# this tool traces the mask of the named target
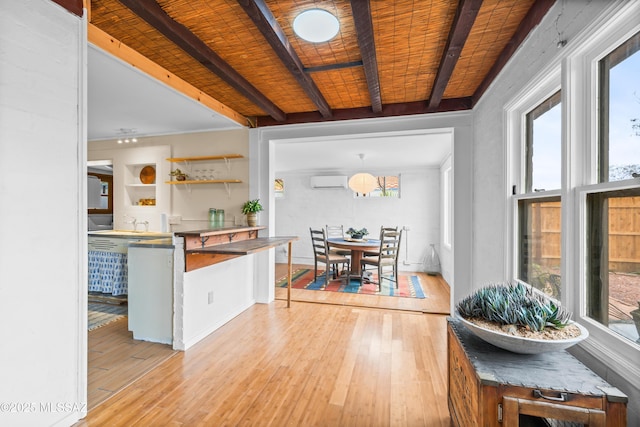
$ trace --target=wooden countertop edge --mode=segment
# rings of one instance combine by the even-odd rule
[[[208,230],[182,231],[173,233],[177,236],[196,236],[203,237],[217,235],[221,235],[240,232],[257,231],[262,230],[268,228],[265,226],[245,226],[241,227],[226,227],[218,229]]]
[[[220,254],[247,255],[288,243],[292,241],[299,240],[299,236],[275,236],[273,237],[265,237],[239,241],[211,246],[203,248],[185,250],[186,255],[193,254]]]

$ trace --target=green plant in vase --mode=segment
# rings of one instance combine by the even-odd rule
[[[247,224],[250,226],[257,226],[257,213],[263,210],[263,206],[260,204],[259,199],[255,199],[251,200],[245,202],[242,208],[242,213],[247,216]]]
[[[345,232],[345,233],[351,237],[353,239],[357,239],[359,240],[365,238],[363,237],[369,234],[368,229],[364,228],[360,229],[355,229],[351,227]]]

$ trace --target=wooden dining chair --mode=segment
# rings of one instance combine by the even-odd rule
[[[347,264],[347,272],[350,271],[350,259],[347,257],[330,253],[324,229],[316,230],[310,228],[311,241],[312,243],[314,254],[314,280],[318,277],[317,272],[319,262],[326,264],[325,271],[325,276],[326,280],[325,287],[329,282],[329,270],[333,268],[333,277],[337,279],[338,264]]]
[[[398,226],[394,227],[389,227],[381,226],[380,233],[380,240],[382,240],[382,233],[385,231],[396,231],[398,230]],[[367,251],[363,252],[363,257],[379,256],[379,249],[374,250],[376,251]]]
[[[398,288],[398,257],[402,234],[402,230],[398,231],[393,229],[387,230],[383,228],[380,234],[380,248],[377,256],[373,256],[363,257],[361,261],[361,269],[364,271],[367,265],[376,266],[378,271],[378,282],[372,282],[378,285],[378,291],[380,291],[382,280],[386,279],[396,284],[396,288]],[[386,267],[392,267],[393,271],[393,278],[383,277],[383,269]],[[362,285],[364,275],[363,274],[360,279]]]
[[[327,225],[325,226],[326,234],[326,238],[344,238],[344,228],[342,225],[338,226],[333,226]],[[351,252],[347,249],[331,248],[330,246],[330,252],[334,254],[345,256],[350,256]]]

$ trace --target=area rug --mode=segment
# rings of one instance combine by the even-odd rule
[[[91,331],[126,316],[128,311],[126,303],[117,305],[112,304],[92,303],[88,303],[88,330]]]
[[[300,289],[352,293],[365,294],[383,296],[391,296],[415,298],[426,298],[424,293],[418,276],[412,275],[400,275],[398,288],[395,287],[395,283],[387,280],[383,280],[380,292],[377,284],[364,282],[361,287],[359,279],[352,279],[348,284],[343,280],[330,280],[329,284],[325,286],[325,281],[324,271],[318,271],[318,277],[314,279],[314,271],[310,269],[298,269],[292,275],[292,289]],[[276,286],[281,287],[287,287],[287,278],[286,276],[276,281]],[[375,272],[370,276],[372,281],[377,282],[377,274]]]

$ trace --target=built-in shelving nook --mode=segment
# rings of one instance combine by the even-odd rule
[[[185,185],[190,190],[190,185],[211,184],[224,184],[226,190],[229,198],[231,194],[231,184],[235,184],[242,183],[242,180],[230,178],[231,170],[231,160],[236,159],[245,158],[240,154],[224,154],[220,155],[167,158],[169,162],[182,164],[187,178],[183,180],[174,180],[166,181],[167,184],[174,185]],[[223,161],[227,171],[221,171],[214,166],[218,161]],[[202,164],[203,168],[198,168],[195,164]]]
[[[124,203],[128,206],[141,206],[147,208],[156,206],[156,190],[155,175],[156,163],[140,163],[136,164],[125,164],[125,187],[127,196]],[[152,170],[154,178],[152,182],[142,182],[141,177],[141,172],[146,168]]]

